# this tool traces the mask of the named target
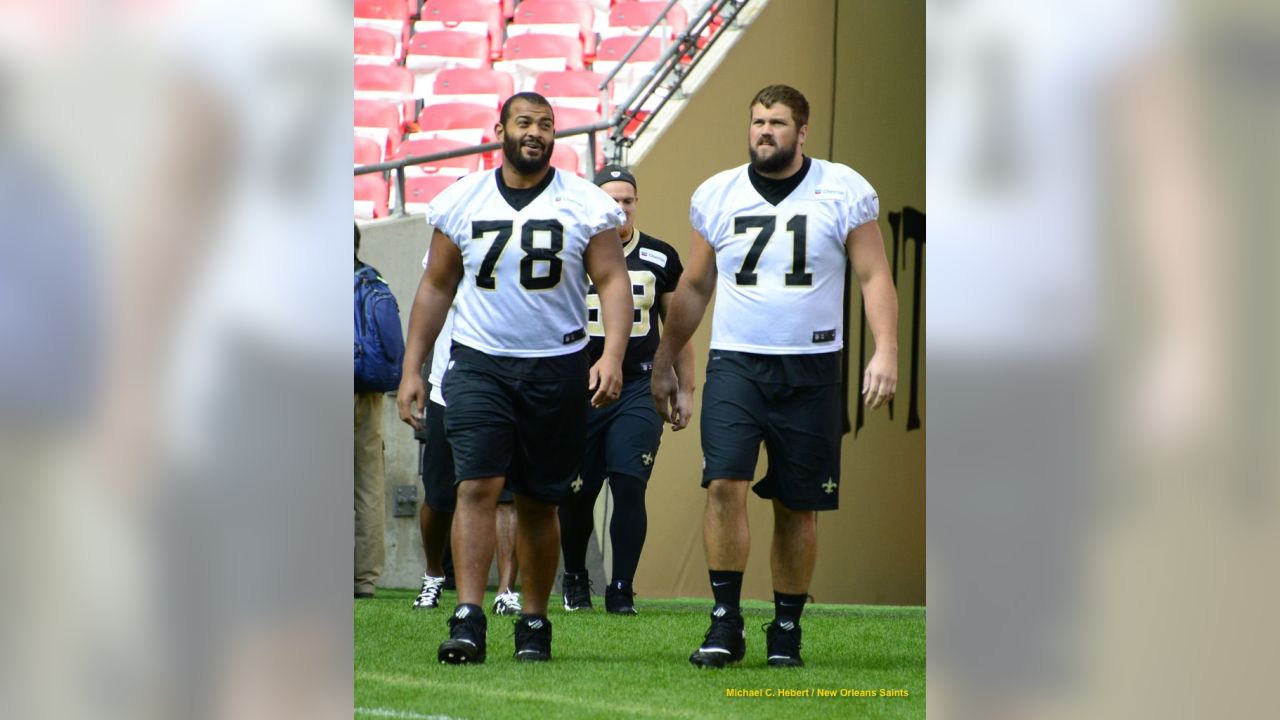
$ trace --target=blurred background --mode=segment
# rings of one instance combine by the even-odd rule
[[[350,504],[346,288],[351,142],[350,8],[344,4],[226,0],[57,1],[0,4],[0,410],[4,595],[0,605],[0,715],[24,718],[345,717],[351,710]],[[927,1],[927,186],[934,239],[927,250],[929,416],[928,567],[930,715],[966,718],[1277,717],[1267,683],[1277,667],[1276,548],[1280,547],[1275,362],[1276,187],[1280,9],[1263,1],[1082,2],[1067,6],[996,0]]]
[[[1277,495],[1275,337],[1269,317],[1277,301],[1268,276],[1276,264],[1276,167],[1280,13],[1273,2],[1090,2],[1063,4],[936,1],[927,4],[928,191],[931,207],[928,338],[932,433],[928,449],[930,713],[943,717],[1271,717],[1277,701],[1262,689],[1276,658],[1276,541],[1280,535]]]

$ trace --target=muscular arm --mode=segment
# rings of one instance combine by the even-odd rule
[[[873,409],[878,408],[892,398],[896,391],[898,346],[897,339],[898,308],[896,291],[885,253],[883,237],[876,220],[859,225],[849,235],[846,241],[847,252],[861,287],[865,311],[875,342],[875,353],[865,369],[861,391],[867,405]]]
[[[621,366],[630,334],[634,304],[621,241],[616,230],[610,229],[592,236],[583,259],[587,272],[596,288],[600,303],[605,335],[603,352],[599,361],[590,370],[589,389],[595,390],[592,400],[593,407],[601,407],[615,401],[620,394],[622,383]]]
[[[679,431],[688,425],[692,417],[692,397],[696,387],[695,376],[695,362],[693,344],[687,341],[675,357],[674,364],[674,369],[679,383],[678,388],[677,416],[673,418],[673,431]],[[664,293],[658,299],[658,310],[665,330],[670,302],[674,293]]]
[[[667,422],[677,423],[680,413],[677,380],[676,358],[689,346],[689,340],[701,321],[715,289],[716,279],[715,251],[699,233],[693,232],[689,260],[676,290],[667,306],[662,338],[655,354],[651,390],[659,412]],[[689,347],[689,370],[687,382],[692,383],[692,349]],[[684,384],[687,376],[679,374],[679,383]]]
[[[428,266],[424,271],[414,298],[409,320],[401,383],[397,395],[397,406],[401,420],[419,430],[419,419],[425,407],[425,389],[421,376],[421,368],[441,329],[454,298],[463,270],[461,251],[440,231],[435,230],[432,238]]]

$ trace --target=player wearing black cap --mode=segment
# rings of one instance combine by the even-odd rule
[[[593,507],[606,479],[615,504],[609,530],[613,551],[612,577],[605,591],[605,608],[610,613],[635,615],[633,581],[647,530],[645,490],[656,457],[663,428],[651,398],[649,380],[654,353],[660,341],[658,318],[665,322],[667,304],[678,283],[683,267],[673,247],[636,229],[637,183],[633,174],[620,165],[602,167],[593,182],[616,200],[626,215],[626,224],[619,230],[634,298],[632,334],[623,361],[624,384],[619,401],[610,406],[589,411],[587,449],[583,467],[559,509],[565,573],[561,583],[566,611],[591,609],[591,584],[586,567],[586,552],[593,528]],[[682,400],[672,426],[677,432],[689,423],[693,389],[693,350],[689,344],[675,362]],[[599,301],[593,286],[588,293],[588,350],[593,358],[603,351],[603,327],[599,321]]]

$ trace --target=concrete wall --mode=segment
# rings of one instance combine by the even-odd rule
[[[772,83],[789,83],[804,92],[812,105],[806,154],[852,165],[877,188],[881,201],[881,228],[890,243],[889,213],[909,206],[924,212],[924,10],[922,1],[833,0],[775,1],[768,4],[658,142],[634,169],[639,181],[639,226],[688,253],[688,198],[699,183],[716,172],[746,162],[747,103],[759,88]],[[820,514],[818,564],[811,592],[821,602],[923,604],[925,595],[924,516],[924,429],[907,432],[905,405],[911,347],[911,279],[915,261],[913,249],[899,271],[900,327],[900,392],[893,421],[884,410],[869,415],[857,436],[844,436],[840,511]],[[636,589],[643,597],[709,596],[701,532],[704,492],[700,487],[701,456],[696,418],[694,428],[665,436],[649,488],[649,536],[636,578]],[[365,234],[363,257],[381,270],[402,302],[405,321],[428,237],[421,219],[372,227]],[[386,586],[415,586],[422,563],[415,518],[389,520]],[[771,600],[768,552],[773,523],[768,505],[751,497],[750,522],[754,541],[743,596]],[[387,403],[388,515],[392,485],[417,482],[413,440]],[[710,339],[709,316],[694,338],[700,374]],[[857,325],[847,337],[857,362]],[[593,576],[602,578],[599,554],[593,554]],[[856,394],[861,369],[853,368],[853,390]],[[861,307],[855,291],[854,318]],[[923,408],[923,366],[919,390]]]

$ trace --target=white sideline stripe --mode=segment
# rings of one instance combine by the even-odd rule
[[[407,720],[461,720],[450,716],[440,715],[426,715],[408,711],[395,710],[383,708],[378,708],[356,707],[354,710],[356,715],[364,715],[378,717],[396,718]]]
[[[435,690],[451,690],[463,693],[510,701],[514,700],[546,702],[551,701],[566,705],[572,705],[601,716],[612,714],[616,716],[640,718],[681,718],[687,720],[702,720],[703,716],[681,707],[662,705],[616,705],[606,700],[598,700],[571,695],[559,695],[548,691],[512,690],[475,685],[474,681],[458,682],[425,681],[421,677],[359,671],[355,673],[357,683],[366,680],[407,687]]]

